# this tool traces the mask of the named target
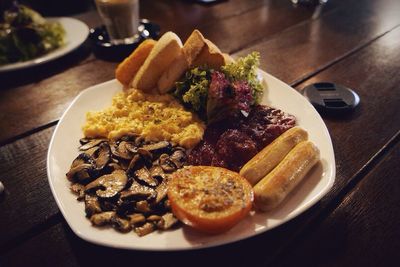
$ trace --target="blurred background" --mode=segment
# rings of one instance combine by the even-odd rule
[[[87,11],[89,8],[94,7],[94,0],[34,0],[19,0],[18,2],[29,6],[36,10],[40,13],[45,16],[60,16],[71,15],[82,12]],[[2,7],[13,1],[11,0],[1,0],[0,3],[1,7]]]

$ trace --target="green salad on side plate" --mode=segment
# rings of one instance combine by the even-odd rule
[[[57,22],[50,22],[45,19],[37,12],[26,6],[14,3],[7,9],[1,11],[0,18],[0,65],[4,65],[12,63],[30,60],[36,58],[60,47],[64,45],[65,41],[65,31],[61,24]]]

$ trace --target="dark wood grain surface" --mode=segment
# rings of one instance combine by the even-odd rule
[[[335,152],[337,173],[334,187],[321,201],[293,220],[273,230],[250,239],[211,249],[169,253],[128,251],[101,247],[82,240],[73,233],[60,213],[47,183],[46,156],[50,138],[59,117],[75,96],[87,87],[112,79],[116,63],[98,59],[92,54],[90,44],[86,43],[74,52],[56,61],[27,70],[0,74],[0,179],[6,187],[6,193],[0,196],[0,266],[108,266],[117,262],[125,264],[143,262],[147,266],[181,266],[185,265],[198,266],[222,264],[232,266],[266,265],[353,266],[393,265],[399,245],[398,216],[399,212],[398,197],[400,118],[400,93],[398,86],[400,79],[400,2],[396,0],[352,0],[346,1],[330,0],[317,17],[314,8],[301,6],[295,7],[288,1],[236,0],[224,1],[214,5],[201,5],[182,0],[141,1],[141,15],[161,25],[163,32],[173,30],[185,39],[194,28],[198,28],[224,51],[240,56],[255,50],[261,52],[261,67],[299,90],[310,83],[322,81],[334,81],[354,88],[361,98],[361,105],[352,113],[343,117],[322,116],[331,134]],[[75,16],[93,27],[101,22],[95,11]]]
[[[321,15],[318,20],[312,20],[298,24],[271,38],[267,38],[237,53],[238,56],[245,55],[252,51],[262,51],[261,65],[267,72],[292,85],[300,82],[346,57],[374,41],[400,25],[400,18],[397,13],[400,12],[400,4],[391,0],[389,1],[384,0],[373,3],[370,1],[347,1],[345,5],[339,7],[326,14]],[[387,9],[390,2],[392,9],[387,13]]]
[[[398,225],[400,218],[399,208],[400,198],[400,186],[399,179],[400,167],[399,163],[400,155],[400,145],[396,144],[382,160],[356,187],[353,191],[344,198],[342,203],[319,225],[310,231],[304,233],[289,257],[282,256],[283,261],[276,265],[292,266],[299,262],[309,266],[398,266],[397,258],[400,247],[400,229]]]
[[[11,144],[1,147],[0,160],[0,167],[1,171],[0,178],[6,188],[6,190],[0,202],[0,208],[1,212],[0,225],[6,229],[0,236],[0,244],[4,244],[7,240],[9,241],[25,233],[36,225],[43,223],[49,218],[59,212],[58,208],[53,198],[47,181],[46,168],[46,154],[51,135],[54,129],[53,127],[39,132],[17,141]]]
[[[61,62],[55,62],[22,72],[0,75],[0,80],[4,79],[4,83],[0,83],[0,87],[8,86],[0,91],[0,127],[5,130],[0,133],[0,142],[6,142],[13,137],[34,129],[39,125],[45,125],[58,119],[67,106],[79,92],[88,87],[114,78],[114,70],[117,63],[95,60],[83,48],[78,55],[72,54],[63,58]],[[234,8],[227,8],[226,16],[220,15],[222,19],[204,20],[202,14],[213,12],[217,6],[213,6],[206,12],[202,6],[203,13],[197,10],[198,5],[184,6],[183,10],[177,9],[171,9],[171,5],[163,4],[156,4],[155,9],[151,9],[143,15],[163,26],[163,31],[172,30],[185,39],[195,27],[201,29],[205,36],[214,42],[224,51],[230,53],[257,40],[274,34],[300,22],[309,19],[313,11],[309,9],[300,10],[294,9],[288,1],[277,1],[269,2],[261,7],[251,9],[247,12],[231,13],[236,12]],[[169,13],[162,8],[177,12],[195,12],[200,12],[198,19],[190,24],[185,20],[178,22],[188,16],[181,13],[173,13],[169,19],[159,20],[158,14]],[[87,15],[91,17],[86,20],[92,26],[97,24],[95,14],[93,11]],[[266,20],[266,13],[270,9],[274,10],[272,20]],[[185,31],[178,29],[180,22],[184,27]],[[335,1],[325,8],[333,8]],[[164,25],[169,21],[173,21],[173,25]],[[29,76],[20,80],[21,75]],[[262,27],[254,27],[254,25],[262,25]],[[194,10],[187,10],[190,6]],[[231,5],[230,1],[225,4]],[[248,23],[237,23],[245,21]]]

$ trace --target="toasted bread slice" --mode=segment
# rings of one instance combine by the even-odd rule
[[[224,61],[224,65],[225,65],[235,62],[234,58],[233,58],[228,54],[227,53],[223,53]]]
[[[220,67],[224,65],[225,61],[224,57],[222,53],[216,45],[207,39],[205,41],[205,45],[198,56],[196,58],[191,65],[194,66],[201,66],[205,65],[209,67],[217,70],[221,68]]]
[[[115,75],[117,80],[121,82],[123,85],[128,86],[130,82],[136,74],[145,61],[148,56],[156,43],[156,41],[151,39],[147,39],[140,44],[128,57],[124,59],[124,61],[119,64],[115,71]]]
[[[175,82],[178,81],[189,67],[189,65],[184,55],[182,54],[176,58],[172,63],[171,66],[166,69],[159,80],[157,85],[158,87],[158,91],[161,95],[169,91],[175,86]]]
[[[171,32],[167,32],[161,37],[154,47],[134,78],[132,82],[132,87],[139,89],[145,92],[150,92],[157,87],[157,83],[163,73],[170,65],[175,59],[181,55],[182,51],[182,43],[179,37],[175,33]]]
[[[193,64],[206,45],[206,40],[202,34],[201,33],[201,32],[196,29],[192,33],[186,41],[182,50],[189,65],[189,66],[193,66]]]
[[[185,43],[183,49],[182,49],[188,63],[189,63],[189,67],[194,67],[199,66],[206,65],[211,68],[218,69],[225,63],[224,56],[216,45],[202,35],[200,31],[194,30]]]
[[[218,48],[210,41],[204,38],[200,31],[194,30],[184,44],[182,51],[183,55],[175,59],[175,60],[165,71],[158,82],[158,91],[161,93],[165,93],[172,89],[175,84],[189,68],[200,66],[207,66],[211,68],[218,69],[225,64],[225,60],[224,56]]]
[[[176,83],[185,72],[191,66],[193,62],[200,53],[205,45],[205,39],[201,33],[197,30],[194,30],[188,38],[184,44],[182,50],[182,55],[175,59],[172,63],[170,67],[163,73],[158,83],[158,91],[161,93],[165,93],[172,89]]]

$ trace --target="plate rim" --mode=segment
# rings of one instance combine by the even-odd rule
[[[197,246],[190,246],[184,247],[180,246],[174,247],[158,247],[154,248],[142,247],[133,247],[129,244],[119,244],[117,245],[103,242],[93,237],[89,234],[87,235],[78,229],[76,229],[74,224],[72,224],[70,219],[63,207],[61,199],[56,196],[54,185],[51,178],[50,167],[50,159],[55,137],[60,127],[60,123],[72,107],[80,98],[84,94],[97,88],[95,87],[116,83],[116,78],[108,81],[91,86],[83,90],[77,95],[66,109],[60,118],[50,140],[46,162],[47,176],[51,191],[59,209],[70,227],[75,234],[84,240],[98,245],[115,248],[128,250],[147,251],[181,251],[206,249],[235,243],[264,233],[282,225],[290,221],[303,213],[318,202],[321,198],[327,194],[333,186],[336,179],[336,163],[332,140],[327,127],[325,123],[319,114],[312,105],[308,103],[317,115],[323,126],[323,130],[329,140],[329,150],[332,151],[332,167],[329,174],[330,179],[325,187],[315,195],[300,209],[284,218],[280,223],[260,230],[246,236],[240,237],[236,239],[227,241],[223,240],[219,242],[214,242]],[[264,76],[284,84],[292,89],[297,94],[302,97],[303,97],[297,90],[270,74],[264,71],[259,69],[259,73],[264,77]]]
[[[25,61],[20,62],[16,62],[0,66],[0,73],[5,72],[9,72],[29,68],[41,65],[48,62],[58,59],[61,57],[66,55],[73,51],[83,44],[89,35],[89,28],[87,24],[78,19],[70,17],[45,17],[46,20],[51,21],[59,21],[65,29],[65,21],[76,23],[80,25],[81,29],[85,31],[85,37],[81,40],[75,43],[69,47],[60,47],[45,54],[35,58]],[[56,53],[60,49],[66,49],[60,53]],[[70,41],[68,40],[66,35],[66,42]]]

